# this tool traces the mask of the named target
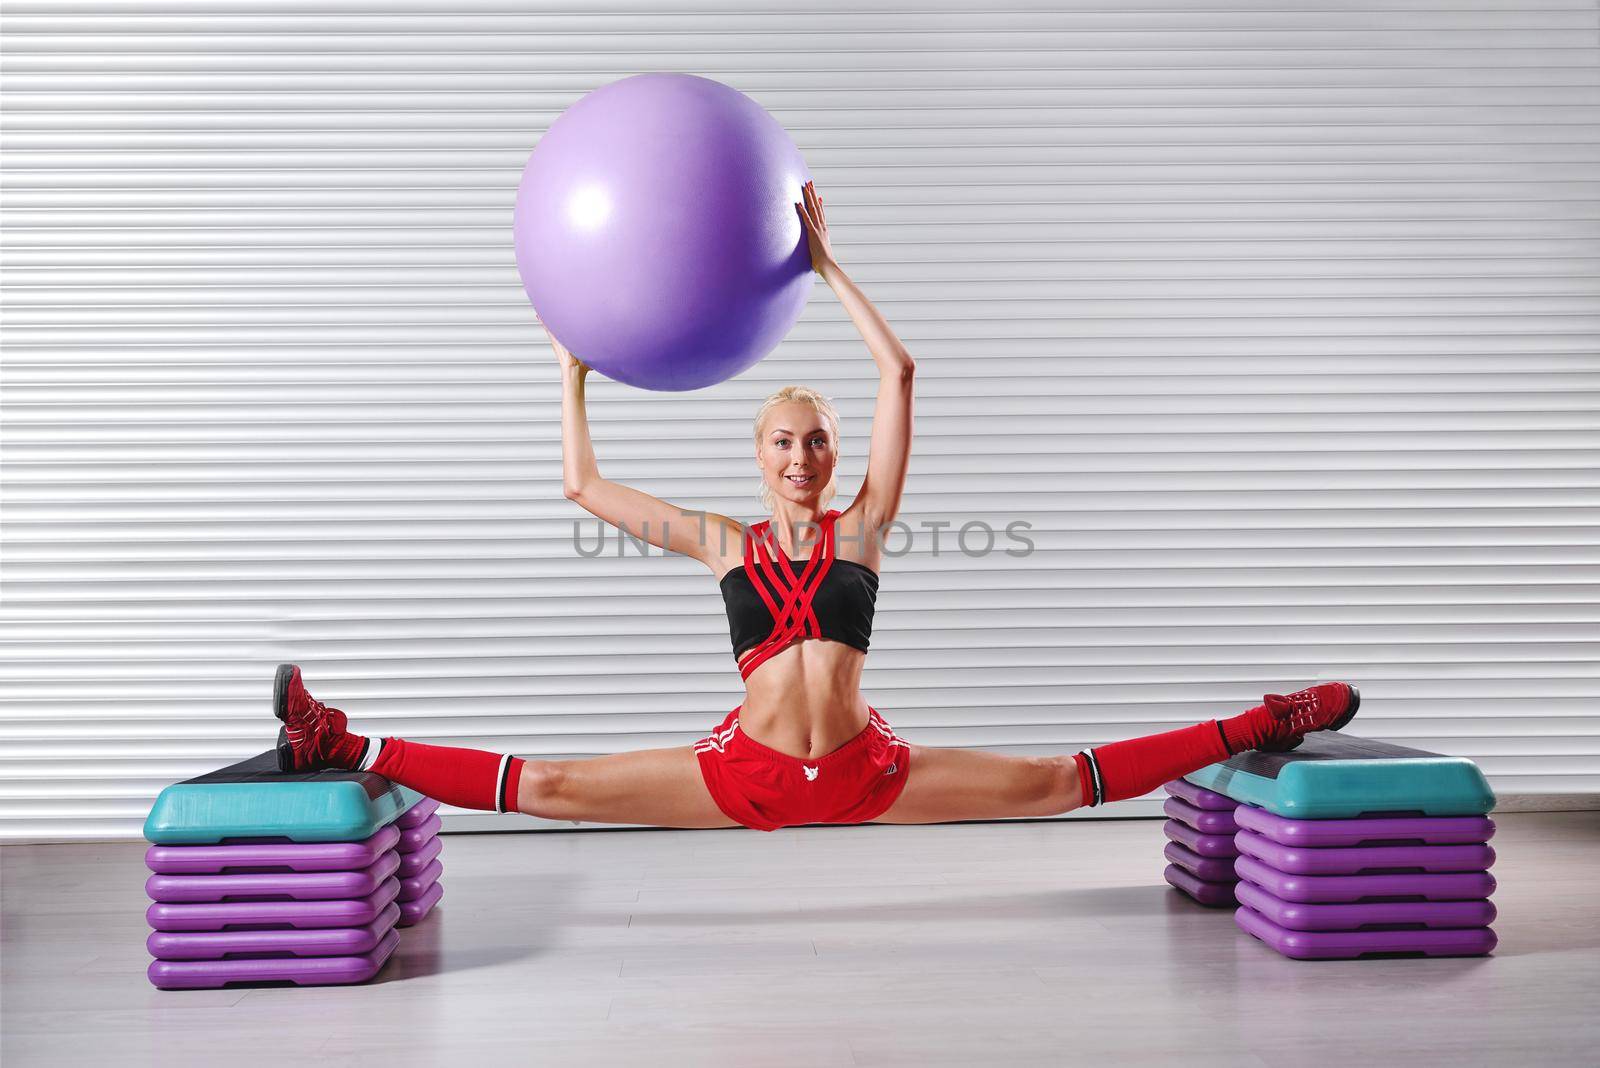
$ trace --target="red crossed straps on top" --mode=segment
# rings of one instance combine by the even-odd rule
[[[836,510],[830,510],[821,518],[819,539],[800,576],[796,576],[788,558],[771,534],[769,521],[759,522],[746,531],[744,542],[744,567],[752,586],[761,597],[775,621],[773,632],[753,649],[739,665],[742,679],[747,679],[756,668],[797,639],[822,637],[812,602],[834,559]],[[772,590],[761,581],[764,573]],[[773,593],[782,598],[781,605]]]

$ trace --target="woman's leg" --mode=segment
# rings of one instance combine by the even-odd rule
[[[1071,756],[1013,757],[973,750],[911,746],[910,776],[900,797],[877,822],[914,823],[1052,816],[1080,807],[1142,795],[1165,782],[1228,757],[1215,721],[1191,728],[1130,740]]]
[[[424,744],[388,737],[365,766],[384,777],[455,806],[493,811],[513,811],[554,820],[697,828],[738,826],[716,806],[704,781],[696,751],[690,746],[627,752],[584,759],[552,761],[520,758],[478,750]]]
[[[1081,795],[1077,767],[1072,756],[1014,757],[974,750],[910,745],[910,773],[903,791],[890,808],[873,822],[899,824],[918,824],[970,820],[1054,816],[1080,806]]]
[[[552,819],[681,827],[726,827],[738,825],[719,810],[706,785],[693,746],[632,752],[581,760],[559,761],[531,760],[469,748],[443,746],[396,738],[368,738],[350,731],[346,714],[311,697],[296,665],[281,665],[274,686],[274,712],[284,723],[278,748],[281,771],[306,771],[330,767],[366,769],[453,806],[492,811],[517,811]]]
[[[637,824],[681,828],[716,828],[739,826],[719,809],[706,786],[695,749],[687,746],[620,753],[578,760],[552,761],[527,760],[523,766],[517,794],[517,809],[523,813],[549,819],[587,822]]]
[[[1341,728],[1353,718],[1360,703],[1360,693],[1346,683],[1322,683],[1290,695],[1268,695],[1263,704],[1234,717],[1098,746],[1073,756],[1011,757],[977,751],[911,746],[910,775],[901,796],[878,821],[890,823],[915,823],[1057,815],[1078,807],[1142,796],[1166,782],[1251,748],[1293,749],[1307,732]]]
[[[1141,796],[1165,782],[1229,757],[1215,721],[1180,730],[1112,744],[1073,756],[1013,757],[973,750],[911,746],[910,776],[900,797],[877,822],[914,823],[1052,816],[1088,805]]]

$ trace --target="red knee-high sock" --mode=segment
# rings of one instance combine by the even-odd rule
[[[1283,724],[1264,704],[1254,707],[1242,714],[1219,722],[1230,755],[1256,748],[1273,736]]]
[[[1171,780],[1231,756],[1224,725],[1213,720],[1178,730],[1106,744],[1076,754],[1075,759],[1079,773],[1082,804],[1088,806],[1140,796]]]
[[[504,813],[517,811],[517,791],[524,760],[517,757],[478,750],[431,745],[397,738],[385,738],[374,759],[370,752],[363,766],[393,781],[453,806]]]

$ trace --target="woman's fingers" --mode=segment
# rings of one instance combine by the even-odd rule
[[[546,329],[547,337],[553,350],[559,359],[563,362],[571,361],[575,359],[572,355],[553,333]]]
[[[827,225],[825,211],[822,199],[815,189],[814,181],[808,181],[804,187],[810,204],[811,213],[824,230]]]
[[[813,184],[808,181],[803,187],[803,202],[799,206],[806,221],[812,229],[826,232],[827,225],[820,198],[815,192]]]

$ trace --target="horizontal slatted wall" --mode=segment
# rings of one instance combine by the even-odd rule
[[[271,666],[298,659],[319,693],[372,731],[554,758],[690,743],[741,697],[714,583],[689,559],[581,557],[560,485],[558,378],[513,269],[509,214],[523,160],[549,123],[587,90],[642,70],[698,72],[750,93],[793,133],[827,198],[841,258],[919,360],[917,443],[906,503],[911,551],[887,562],[866,692],[913,742],[1048,754],[1226,713],[1321,677],[1359,680],[1367,697],[1361,733],[1478,760],[1504,795],[1594,791],[1600,783],[1596,457],[1600,457],[1600,33],[1592,1],[1362,0],[1094,3],[1071,0],[543,2],[539,0],[10,0],[4,20],[3,608],[0,612],[0,837],[132,836],[160,787],[266,748]],[[757,402],[776,385],[802,380],[834,396],[844,414],[845,487],[859,482],[876,379],[872,363],[836,301],[820,284],[802,321],[772,358],[728,384],[683,396],[595,383],[589,404],[604,473],[676,502],[759,519],[747,434]],[[1030,523],[1031,554],[964,555],[936,523]]]

